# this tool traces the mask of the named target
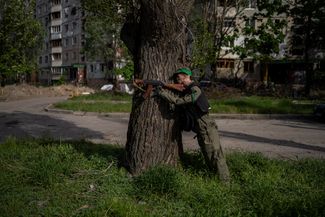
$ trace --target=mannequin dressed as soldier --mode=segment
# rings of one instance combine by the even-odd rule
[[[221,181],[225,182],[229,182],[230,180],[229,170],[226,161],[220,142],[217,126],[214,120],[209,117],[209,104],[206,97],[198,85],[191,79],[192,73],[188,68],[181,68],[174,73],[174,77],[177,82],[184,85],[185,89],[180,95],[175,95],[165,89],[156,88],[156,94],[169,102],[178,106],[181,111],[187,116],[182,124],[186,125],[187,129],[185,130],[191,130],[197,134],[198,142],[207,164],[211,170],[217,172]]]

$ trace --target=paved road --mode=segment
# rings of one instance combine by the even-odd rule
[[[68,113],[47,112],[43,109],[49,104],[64,100],[64,97],[48,97],[46,98],[34,98],[16,101],[0,102],[0,142],[3,142],[10,135],[18,137],[52,137],[63,140],[70,139],[85,139],[97,143],[125,145],[128,120],[127,115],[104,116],[100,116],[96,114]],[[221,137],[221,141],[223,146],[227,152],[237,150],[255,152],[261,152],[267,156],[293,159],[307,157],[325,158],[325,124],[301,119],[267,119],[263,120],[259,119],[238,119],[216,118],[216,123],[218,124]],[[183,139],[185,148],[189,150],[197,149],[198,146],[193,133],[183,133]]]

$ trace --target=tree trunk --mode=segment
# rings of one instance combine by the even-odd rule
[[[187,65],[186,60],[186,41],[187,37],[186,32],[186,19],[193,2],[186,0],[177,0],[171,1],[165,0],[155,1],[141,0],[137,11],[128,18],[128,22],[123,27],[121,33],[121,37],[133,55],[135,68],[135,78],[146,79],[155,79],[167,82],[171,82],[170,78],[177,68]],[[176,165],[178,160],[179,152],[182,152],[181,132],[178,125],[176,114],[171,112],[168,103],[156,97],[151,97],[143,100],[141,92],[135,92],[133,99],[133,104],[129,122],[126,147],[126,161],[128,169],[132,174],[137,175],[154,165],[163,164]]]
[[[313,82],[313,76],[314,78],[313,71],[313,67],[310,61],[309,48],[310,50],[311,38],[310,32],[311,24],[311,17],[309,16],[308,15],[306,29],[306,34],[304,44],[304,63],[306,76],[305,87],[305,94],[308,98],[310,95],[310,93]]]

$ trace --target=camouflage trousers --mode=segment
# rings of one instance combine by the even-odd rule
[[[214,120],[210,118],[208,114],[206,114],[196,119],[195,130],[197,134],[198,143],[204,156],[206,162],[210,169],[217,172],[221,181],[228,182],[230,181],[230,176],[229,171],[223,151],[220,142],[219,134],[217,126]]]

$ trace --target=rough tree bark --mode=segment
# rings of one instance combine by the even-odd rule
[[[129,16],[121,31],[121,37],[133,55],[135,68],[135,78],[146,79],[156,79],[170,83],[170,78],[177,68],[181,67],[187,64],[186,57],[186,46],[187,32],[186,21],[190,10],[193,4],[193,0],[161,0],[157,1],[147,0],[139,0],[137,9]],[[129,122],[126,147],[126,162],[129,170],[133,175],[137,175],[154,165],[163,164],[176,165],[177,163],[179,154],[182,150],[181,133],[178,124],[176,115],[170,111],[169,105],[164,101],[155,97],[144,99],[141,97],[141,93],[135,93],[133,99],[133,104]]]

